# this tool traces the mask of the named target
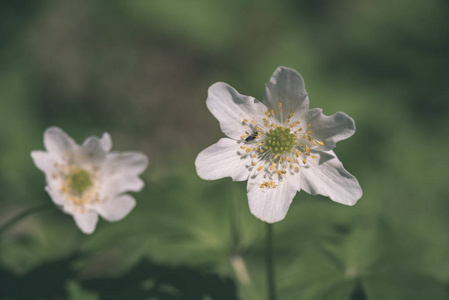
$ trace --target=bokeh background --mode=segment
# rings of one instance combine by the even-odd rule
[[[204,105],[209,85],[222,80],[244,94],[262,99],[265,85],[275,68],[281,65],[297,69],[305,79],[312,107],[321,107],[328,116],[342,110],[355,119],[357,130],[353,137],[339,143],[335,151],[347,169],[358,178],[365,194],[354,207],[346,207],[319,196],[298,192],[285,220],[274,225],[278,299],[387,300],[449,299],[449,233],[448,136],[449,2],[443,0],[311,1],[302,0],[256,1],[166,0],[108,1],[4,0],[0,2],[0,226],[25,209],[52,202],[44,190],[45,178],[29,158],[32,150],[43,149],[42,136],[48,126],[60,126],[80,143],[90,135],[100,136],[104,131],[111,133],[115,151],[140,150],[150,157],[150,166],[143,176],[146,183],[144,191],[134,194],[138,205],[123,221],[111,223],[101,220],[94,235],[83,235],[70,217],[53,208],[33,214],[0,235],[0,299],[177,299],[202,300],[265,299],[264,250],[264,224],[249,213],[244,183],[233,183],[230,178],[209,182],[198,179],[193,163],[197,153],[222,137],[218,123]]]

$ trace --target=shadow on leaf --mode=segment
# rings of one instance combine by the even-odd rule
[[[47,263],[23,275],[16,275],[6,270],[0,270],[0,299],[22,300],[35,299],[67,299],[69,294],[66,289],[68,281],[74,280],[84,289],[95,293],[99,299],[125,299],[130,300],[135,299],[182,300],[202,300],[206,299],[221,300],[230,300],[237,299],[237,292],[235,283],[230,278],[224,278],[212,273],[188,267],[177,267],[158,264],[145,259],[119,277],[88,279],[79,279],[78,272],[74,271],[72,266],[81,256],[75,255],[69,258]]]

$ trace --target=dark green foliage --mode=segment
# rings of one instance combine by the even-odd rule
[[[130,299],[153,299],[170,300],[183,299],[200,300],[206,298],[217,300],[233,300],[237,299],[235,284],[230,279],[218,277],[218,275],[186,267],[174,267],[161,265],[145,260],[141,261],[125,273],[115,278],[106,278],[79,280],[79,273],[75,272],[73,267],[80,255],[75,255],[66,259],[46,263],[24,275],[18,276],[4,270],[0,271],[2,287],[0,295],[3,299],[19,300],[46,299],[56,299],[67,298],[71,290],[67,286],[71,280],[78,280],[80,286],[86,291],[94,294],[100,299]]]

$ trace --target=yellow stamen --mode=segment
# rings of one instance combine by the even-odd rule
[[[274,188],[278,186],[272,181],[268,181],[270,182],[264,182],[258,187],[263,188]]]

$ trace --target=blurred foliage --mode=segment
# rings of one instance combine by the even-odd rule
[[[193,164],[197,153],[223,136],[216,121],[205,106],[206,90],[215,81],[226,81],[241,93],[262,99],[264,84],[279,64],[294,68],[304,76],[312,107],[322,107],[327,115],[342,110],[355,119],[358,131],[353,137],[338,144],[336,151],[348,170],[359,179],[365,194],[355,207],[345,207],[322,197],[298,193],[285,220],[275,225],[276,275],[280,299],[344,300],[411,299],[449,299],[449,187],[447,183],[449,90],[445,87],[449,65],[449,2],[440,0],[318,1],[210,1],[202,0],[180,1],[60,1],[0,0],[0,225],[5,223],[23,210],[51,201],[44,190],[44,176],[34,166],[29,154],[32,150],[43,149],[42,134],[46,127],[58,125],[80,142],[88,136],[111,132],[115,150],[141,150],[151,158],[144,191],[134,195],[139,205],[121,222],[110,224],[101,220],[94,235],[85,236],[77,229],[71,217],[55,209],[39,212],[0,235],[0,299],[265,299],[264,224],[251,215],[247,206],[245,183],[232,183],[230,178],[206,183],[197,177]]]
[[[76,262],[79,255],[45,264],[41,267],[37,268],[22,276],[16,276],[7,272],[1,273],[4,286],[2,296],[8,299],[55,299],[66,298],[70,295],[70,299],[163,299],[167,300],[186,299],[199,300],[207,298],[228,300],[236,299],[236,291],[234,283],[230,280],[222,280],[219,276],[183,267],[172,267],[159,265],[143,260],[124,274],[117,278],[86,279],[80,280],[77,273],[73,271],[72,265]]]

